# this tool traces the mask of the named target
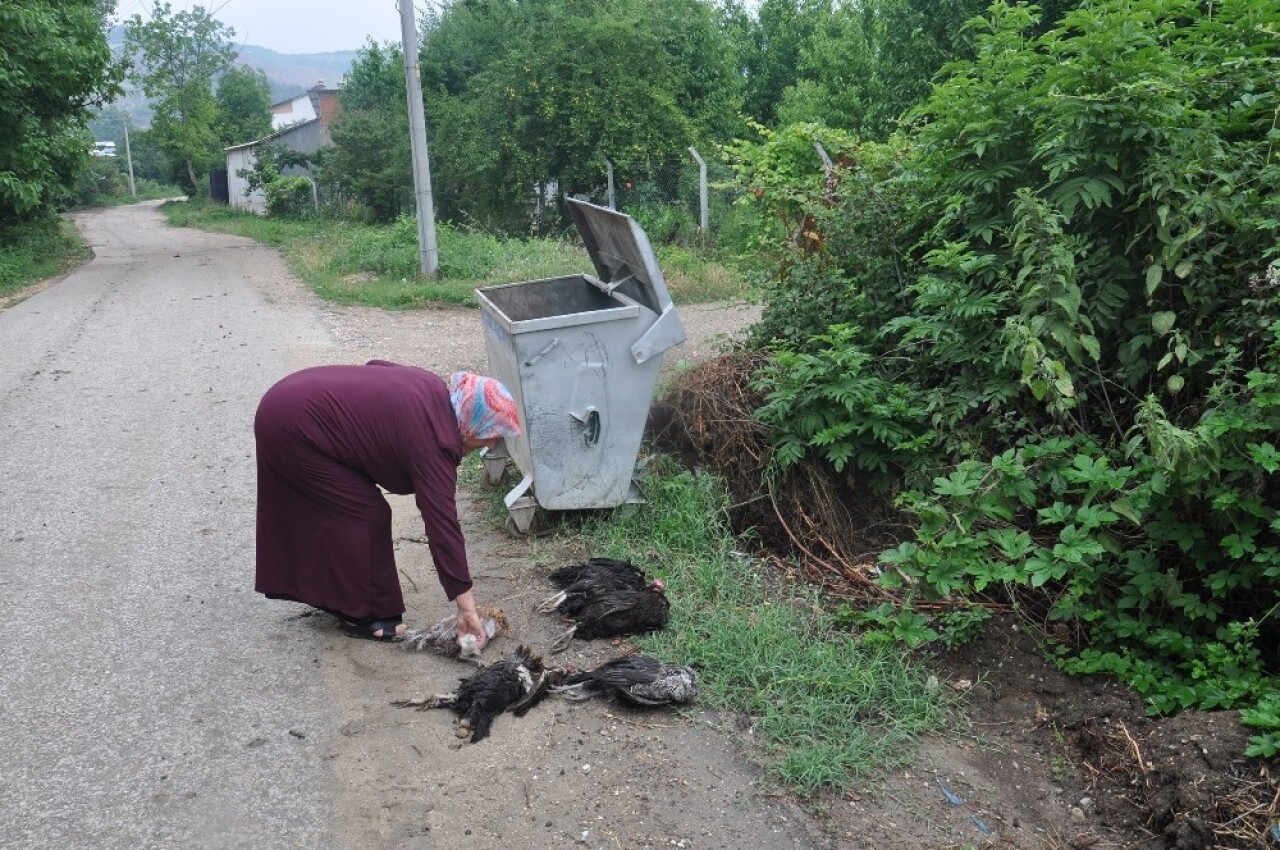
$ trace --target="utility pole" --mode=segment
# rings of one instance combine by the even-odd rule
[[[411,137],[411,149],[414,177],[421,271],[424,277],[435,278],[438,270],[438,258],[424,110],[420,79],[418,38],[414,0],[398,0],[401,22],[407,95]]]
[[[129,122],[128,113],[124,112],[124,136],[125,148],[131,196],[136,199],[136,189],[129,137]]]

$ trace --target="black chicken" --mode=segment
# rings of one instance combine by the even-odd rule
[[[475,744],[488,736],[493,720],[506,710],[521,717],[548,694],[551,679],[540,657],[534,655],[528,647],[521,644],[514,653],[460,680],[460,686],[451,693],[420,699],[395,700],[392,704],[401,707],[415,707],[421,710],[432,708],[448,708],[459,717],[458,726],[470,732],[470,741]]]
[[[665,596],[665,584],[659,579],[654,579],[647,588],[640,589],[606,590],[587,598],[584,605],[573,616],[573,625],[550,645],[550,652],[555,653],[564,651],[575,638],[582,639],[606,638],[645,633],[666,627],[669,617],[669,603]]]
[[[606,591],[627,589],[640,591],[649,585],[649,580],[643,571],[629,562],[610,558],[592,558],[587,561],[559,568],[549,575],[550,580],[561,590],[538,605],[537,610],[543,613],[557,612],[569,617],[575,617],[592,598]]]
[[[590,671],[570,674],[563,679],[563,684],[551,686],[551,690],[573,700],[584,700],[603,695],[629,705],[651,707],[687,704],[697,697],[696,675],[691,668],[672,665],[642,654],[630,654],[607,662]]]

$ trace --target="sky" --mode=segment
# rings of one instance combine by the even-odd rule
[[[218,20],[235,30],[234,43],[238,46],[250,44],[287,54],[315,53],[361,49],[371,36],[376,42],[401,41],[400,16],[396,0],[207,0],[200,2],[185,0],[169,0],[171,8],[176,11],[202,6]],[[117,17],[122,21],[137,13],[146,18],[152,0],[117,0]],[[418,12],[426,7],[420,2]]]

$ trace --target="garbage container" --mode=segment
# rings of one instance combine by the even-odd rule
[[[496,484],[510,458],[524,477],[504,498],[514,526],[520,533],[528,532],[537,506],[549,510],[612,508],[641,500],[632,476],[664,351],[686,339],[645,232],[630,216],[582,201],[568,200],[568,207],[597,272],[487,287],[475,290],[481,309],[489,371],[509,388],[520,411],[525,432],[484,455],[485,478]]]

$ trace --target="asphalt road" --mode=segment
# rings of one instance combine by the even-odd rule
[[[267,302],[250,279],[280,265],[275,253],[243,239],[167,228],[152,204],[85,214],[79,224],[97,253],[94,261],[52,286],[0,312],[0,813],[0,848],[25,848],[255,848],[326,848],[332,805],[323,770],[334,724],[313,647],[299,630],[282,628],[281,610],[252,593],[254,485],[252,418],[260,393],[295,364],[298,348],[323,351],[330,341],[312,309]]]

